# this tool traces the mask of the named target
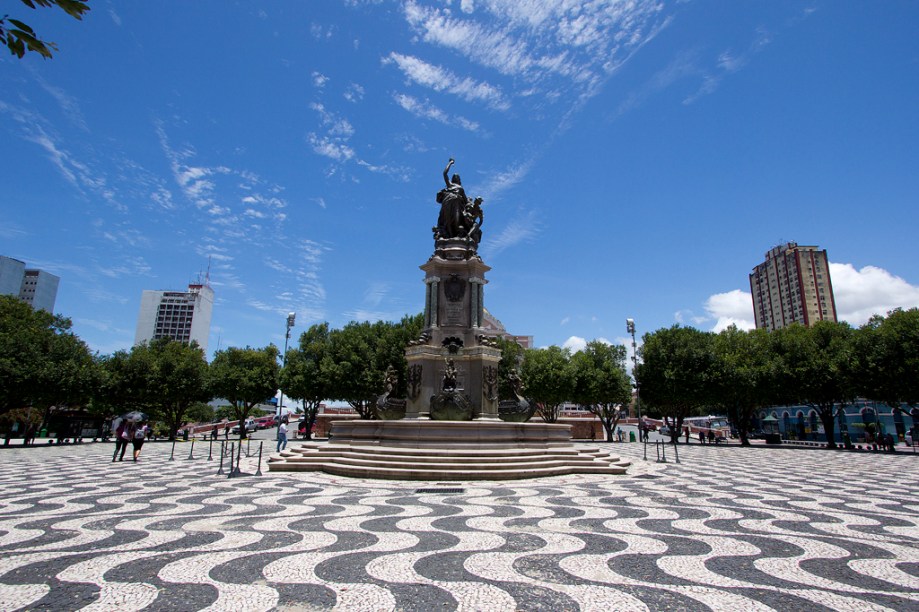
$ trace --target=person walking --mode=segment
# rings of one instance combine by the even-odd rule
[[[277,442],[277,447],[276,452],[286,449],[288,428],[286,419],[283,419],[280,423],[278,427]]]
[[[690,439],[690,429],[688,426],[684,428],[685,439],[685,443],[689,445]]]
[[[123,458],[130,440],[130,423],[127,421],[122,419],[116,427],[115,434],[115,450],[113,456],[112,462],[119,461],[123,461]]]
[[[147,427],[145,422],[140,422],[134,429],[132,438],[133,450],[133,461],[137,462],[142,448],[147,435]]]

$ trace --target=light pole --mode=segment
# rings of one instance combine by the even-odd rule
[[[636,405],[639,424],[639,432],[641,432],[641,427],[642,421],[641,417],[640,396],[640,389],[638,380],[635,372],[637,365],[637,352],[635,336],[635,321],[631,318],[627,318],[627,333],[631,334],[633,352],[632,356],[633,366],[633,377],[635,378],[636,392]]]
[[[289,312],[287,316],[284,349],[282,357],[282,367],[286,365],[286,355],[288,348],[288,343],[291,333],[291,329],[295,324],[295,312]],[[278,408],[278,425],[280,425],[280,421],[282,417],[283,405],[283,400],[284,396],[283,391],[281,389]]]

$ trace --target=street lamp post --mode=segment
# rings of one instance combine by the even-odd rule
[[[627,333],[631,334],[633,352],[632,356],[633,366],[633,377],[635,378],[636,392],[636,402],[637,414],[639,422],[639,432],[641,432],[641,421],[642,423],[640,400],[640,386],[635,371],[637,364],[637,352],[635,336],[635,321],[631,318],[627,318]]]
[[[284,349],[282,357],[282,366],[286,366],[286,355],[288,348],[288,343],[291,333],[291,329],[295,324],[295,312],[289,312],[287,316]],[[277,417],[279,424],[282,416],[284,395],[281,389],[280,394]]]

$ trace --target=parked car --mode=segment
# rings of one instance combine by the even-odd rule
[[[662,426],[658,429],[658,433],[662,436],[669,436],[671,435],[671,431],[669,427],[667,426]]]
[[[257,429],[257,425],[255,419],[250,418],[245,421],[246,432],[249,433],[255,432]],[[240,428],[239,424],[238,424],[231,429],[232,434],[240,434]]]
[[[270,416],[262,417],[256,420],[256,425],[257,429],[265,429],[273,427],[277,424],[277,420],[276,416]]]

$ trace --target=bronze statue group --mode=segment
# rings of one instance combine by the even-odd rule
[[[481,206],[483,201],[481,197],[470,200],[466,195],[459,174],[454,174],[452,178],[448,178],[449,171],[455,162],[451,157],[443,173],[445,188],[438,192],[436,200],[441,206],[437,226],[432,228],[435,240],[457,238],[462,238],[472,241],[477,248],[482,236],[481,227],[484,221],[484,216]]]

